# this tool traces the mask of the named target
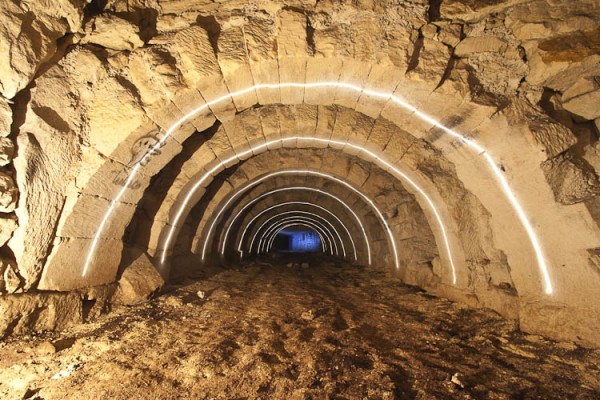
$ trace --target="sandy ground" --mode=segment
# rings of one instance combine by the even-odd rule
[[[379,272],[329,261],[318,264],[313,260],[308,268],[256,262],[238,269],[214,271],[195,281],[183,283],[166,294],[146,304],[116,310],[95,323],[79,326],[65,332],[9,340],[0,344],[0,399],[412,399],[600,399],[600,353],[518,332],[514,323],[505,320],[489,310],[473,309],[427,295]]]

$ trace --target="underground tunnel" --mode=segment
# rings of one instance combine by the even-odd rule
[[[48,0],[0,0],[0,398],[5,399],[568,399],[600,399],[600,5],[599,0],[283,0]]]

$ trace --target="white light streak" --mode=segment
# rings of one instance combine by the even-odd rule
[[[384,99],[388,99],[400,106],[412,112],[416,117],[429,123],[465,144],[479,155],[483,155],[491,170],[495,175],[525,230],[536,255],[539,270],[543,280],[546,294],[551,294],[553,290],[552,284],[541,246],[534,230],[525,213],[501,171],[483,147],[474,140],[466,137],[443,125],[432,117],[418,110],[413,106],[391,93],[385,93],[363,88],[345,82],[326,81],[310,83],[296,83],[256,84],[245,89],[230,93],[208,102],[190,111],[174,123],[157,142],[134,166],[125,184],[112,202],[99,225],[87,255],[82,275],[86,277],[101,235],[112,213],[140,168],[153,153],[162,146],[167,139],[178,128],[188,120],[206,109],[223,101],[235,98],[255,90],[271,89],[276,90],[283,88],[342,88]],[[429,205],[433,205],[431,199],[403,173],[388,162],[371,152],[361,147],[344,143],[349,146],[360,149],[375,160],[386,166],[398,176],[408,181],[426,200]],[[437,209],[432,208],[441,229],[444,242],[452,269],[453,283],[456,283],[456,272],[448,238]],[[278,142],[274,141],[241,153],[239,156],[243,157]],[[185,205],[191,199],[191,195],[202,183],[208,175],[204,176],[194,186],[184,200]],[[172,239],[172,234],[169,234],[165,243],[165,250],[161,259],[163,263],[166,251]],[[176,214],[176,222],[183,215],[183,205]],[[217,165],[209,172],[211,175],[220,169],[222,165]],[[228,161],[234,161],[235,157]]]
[[[243,254],[241,248],[244,236],[247,230],[256,219],[267,212],[273,209],[289,205],[304,205],[318,208],[332,216],[345,230],[352,245],[354,256],[354,260],[357,261],[357,256],[356,247],[351,234],[345,224],[334,214],[325,208],[309,202],[302,202],[295,201],[291,202],[285,202],[269,207],[258,214],[245,226],[239,241],[237,248],[240,253]],[[327,221],[334,230],[339,238],[342,246],[344,257],[346,257],[346,252],[344,243],[336,228],[328,221],[325,218],[314,213],[309,213],[309,214],[320,217]],[[255,231],[250,242],[249,249],[252,250],[257,233],[262,228],[262,224],[261,227]],[[295,213],[307,213],[303,211],[295,210],[297,211],[290,211],[279,214],[277,216],[283,215],[294,212]],[[230,228],[232,224],[230,224],[228,228]]]
[[[289,227],[298,226],[302,226],[315,229],[306,223],[308,222],[301,222],[297,221],[299,222],[291,222],[287,224],[283,223],[283,224],[276,233],[276,234],[285,229]],[[319,235],[321,241],[321,245],[324,253],[326,251],[325,242],[322,234],[318,231],[316,231],[317,235]],[[333,251],[331,251],[330,254],[333,255]]]
[[[212,234],[214,228],[221,215],[225,212],[231,202],[235,200],[240,194],[266,180],[276,176],[291,174],[301,174],[316,175],[330,179],[334,178],[340,180],[331,175],[319,172],[308,170],[285,170],[283,171],[273,172],[253,181],[239,189],[235,194],[231,196],[225,204],[221,208],[214,217],[205,237],[201,255],[201,259],[205,260],[208,242]],[[308,187],[292,187],[290,188],[284,188],[276,189],[265,194],[266,195],[287,190],[304,190],[316,192],[332,198],[344,206],[354,217],[357,221],[360,227],[364,237],[367,250],[368,260],[369,266],[372,260],[371,255],[370,243],[367,237],[365,228],[357,214],[353,211],[351,207],[338,197],[322,190]],[[350,185],[344,182],[351,190],[358,194],[362,195],[362,193]],[[390,240],[394,240],[390,232]],[[260,195],[257,199],[261,199]],[[163,258],[165,254],[163,250]],[[372,208],[374,207],[371,201]]]
[[[291,225],[286,225],[284,226],[279,228],[275,228],[276,230],[271,236],[268,240],[268,244],[265,240],[264,252],[267,253],[270,251],[273,245],[275,239],[278,234],[283,230],[290,226]],[[261,237],[261,242],[264,238],[265,237]],[[260,253],[261,252],[257,253],[260,254]],[[333,253],[330,254],[333,255]]]
[[[328,234],[333,238],[333,242],[335,246],[336,254],[340,255],[339,252],[335,238],[331,230],[335,233],[341,245],[342,249],[343,256],[346,257],[346,253],[342,238],[338,231],[335,228],[328,220],[323,217],[313,213],[300,211],[289,211],[274,216],[263,222],[256,232],[255,235],[267,224],[274,219],[283,216],[283,215],[294,214],[293,216],[283,218],[275,222],[265,230],[265,233],[270,230],[273,226],[282,221],[297,218],[305,218],[312,221],[316,223],[319,221],[320,226],[327,231]],[[308,215],[311,217],[305,217],[302,215]],[[260,250],[260,241],[258,247]],[[323,222],[327,223],[327,227]],[[251,246],[248,250],[252,250]]]
[[[335,251],[335,255],[339,255],[339,250],[331,232],[327,231],[324,226],[321,225],[316,221],[307,217],[289,217],[277,222],[270,227],[269,226],[270,233],[273,232],[283,225],[290,223],[300,223],[300,222],[308,224],[313,227],[314,230],[318,230],[328,241],[331,255],[334,255],[334,249]],[[262,249],[266,249],[264,245]],[[267,234],[265,233],[263,237]],[[260,254],[260,251],[257,253]]]
[[[258,214],[245,226],[239,241],[238,249],[241,253],[241,244],[249,226],[259,217],[265,213],[275,208],[290,205],[304,205],[314,207],[326,212],[338,221],[345,230],[351,242],[354,251],[355,261],[357,260],[357,253],[355,244],[351,234],[345,224],[333,213],[325,208],[310,202],[291,201],[282,203],[269,207]],[[263,194],[254,199],[241,208],[231,220],[224,235],[223,244],[221,251],[222,256],[224,254],[229,233],[234,223],[241,214],[243,212],[249,207],[261,199],[272,194],[286,190],[301,190],[318,191],[307,187],[291,187],[289,188],[277,189]],[[338,199],[347,209],[351,209],[348,205],[335,196],[331,195],[330,198]],[[251,249],[254,241],[254,236],[250,246]],[[365,243],[367,244],[368,240],[365,234]],[[362,225],[359,219],[359,225]]]

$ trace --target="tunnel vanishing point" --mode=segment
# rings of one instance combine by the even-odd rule
[[[305,245],[368,269],[384,271],[435,296],[474,307],[485,307],[517,322],[521,331],[592,348],[600,347],[600,2],[596,0],[411,0],[314,1],[118,0],[0,1],[0,338],[63,328],[94,319],[112,306],[144,302],[175,277],[192,275],[210,265],[238,265],[261,254]]]

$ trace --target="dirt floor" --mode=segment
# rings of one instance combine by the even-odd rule
[[[308,266],[257,262],[238,269],[215,271],[194,282],[187,282],[147,304],[115,310],[95,323],[79,326],[61,334],[46,334],[0,343],[0,399],[405,399],[600,399],[600,353],[518,332],[514,323],[505,320],[489,310],[473,309],[427,295],[379,272],[329,261],[318,264],[313,260]]]

